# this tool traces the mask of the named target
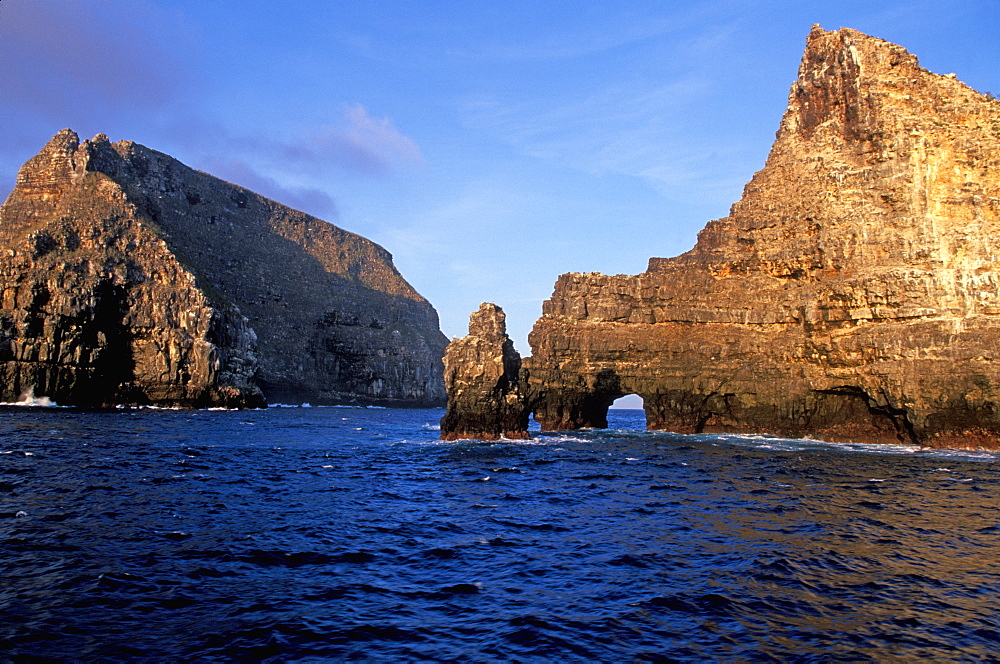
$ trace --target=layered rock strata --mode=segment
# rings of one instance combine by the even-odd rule
[[[270,401],[330,403],[354,402],[393,405],[429,405],[444,402],[441,357],[447,339],[439,332],[436,312],[397,272],[387,251],[369,240],[188,167],[166,155],[125,140],[111,144],[103,134],[82,143],[73,131],[63,130],[20,170],[16,187],[0,211],[0,398],[10,402],[29,392],[63,404],[92,405],[122,404],[255,406]]]
[[[521,359],[506,332],[505,315],[501,308],[493,304],[484,303],[470,317],[468,336],[453,340],[447,347],[444,360],[446,389],[448,393],[448,409],[441,422],[441,438],[445,440],[470,439],[496,440],[502,438],[526,439],[529,415],[526,398],[520,387]]]
[[[921,69],[916,58],[899,46],[847,29],[827,32],[816,26],[812,31],[770,156],[726,217],[709,223],[690,252],[671,259],[653,258],[641,275],[566,274],[560,277],[529,338],[534,356],[525,360],[530,406],[544,430],[605,426],[608,403],[634,392],[644,398],[648,428],[687,432],[753,432],[839,441],[910,442],[942,446],[1000,446],[1000,102],[971,89],[951,75],[940,76]]]

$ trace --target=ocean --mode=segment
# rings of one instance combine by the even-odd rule
[[[440,442],[436,426],[444,410],[285,407],[254,411],[127,410],[112,412],[5,407],[0,419],[0,661],[640,661],[1000,661],[1000,454],[835,444],[761,436],[687,435],[642,431],[643,411],[612,411],[609,430],[543,433],[526,442]]]

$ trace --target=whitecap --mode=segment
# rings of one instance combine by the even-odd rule
[[[62,407],[47,396],[35,396],[33,386],[21,394],[18,401],[1,403],[0,405],[5,406],[37,407],[40,408],[58,408]]]
[[[540,436],[535,440],[544,440],[547,442],[559,443],[570,442],[588,442],[588,439],[579,437],[572,436],[567,434],[556,434],[554,435],[546,435]]]
[[[724,442],[766,450],[796,452],[811,450],[828,449],[842,451],[897,455],[906,455],[926,452],[928,448],[910,444],[861,443],[853,442],[832,442],[805,438],[801,439],[792,439],[756,434],[729,434],[720,436],[713,436],[714,439]]]
[[[927,456],[964,461],[989,462],[1000,460],[1000,452],[975,451],[955,449],[924,448],[920,451]]]

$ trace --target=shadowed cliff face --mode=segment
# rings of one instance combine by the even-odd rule
[[[359,236],[188,167],[167,156],[131,142],[110,143],[102,134],[81,144],[74,133],[65,129],[20,170],[16,188],[0,211],[0,289],[0,400],[14,400],[29,391],[71,404],[152,403],[164,405],[259,405],[265,396],[271,401],[330,403],[350,402],[424,406],[444,401],[441,360],[445,342],[432,307],[400,277],[385,249]]]
[[[976,93],[953,77],[928,73],[901,47],[846,29],[828,33],[816,27],[812,31],[772,152],[728,217],[708,223],[693,251],[672,259],[652,258],[647,272],[637,275],[563,274],[529,338],[534,356],[525,360],[534,415],[546,430],[606,425],[607,404],[623,394],[636,393],[644,398],[649,428],[693,432],[759,432],[826,439],[997,446],[1000,433],[1000,270],[1000,102]]]

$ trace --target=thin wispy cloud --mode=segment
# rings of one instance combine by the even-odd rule
[[[218,123],[197,119],[176,120],[173,128],[166,128],[192,152],[198,152],[206,159],[217,158],[221,155],[236,155],[252,163],[267,164],[268,171],[312,175],[329,174],[335,172],[378,177],[423,166],[424,159],[416,142],[398,130],[389,118],[373,116],[362,104],[344,105],[331,122],[299,129],[296,133],[251,134],[231,129]]]
[[[657,179],[656,168],[662,166],[665,160],[677,161],[674,157],[679,152],[691,152],[685,147],[688,139],[682,126],[669,122],[677,109],[696,103],[710,90],[710,82],[696,77],[685,77],[663,85],[650,86],[644,81],[617,82],[578,98],[558,104],[543,104],[533,100],[515,105],[481,100],[466,106],[470,124],[478,128],[491,128],[507,142],[527,155],[592,174],[614,173],[647,179]],[[698,175],[698,171],[691,171],[692,179]]]
[[[738,196],[739,181],[719,168],[719,157],[745,150],[745,145],[732,139],[729,130],[735,123],[712,127],[710,131],[694,131],[690,118],[710,115],[733,72],[719,65],[738,41],[738,25],[730,22],[714,24],[682,40],[673,40],[664,47],[651,46],[629,56],[633,61],[643,59],[656,63],[648,69],[619,71],[611,70],[592,76],[585,86],[560,88],[557,95],[532,95],[520,90],[515,94],[492,94],[465,100],[460,106],[466,123],[475,130],[489,130],[521,154],[563,168],[575,169],[592,176],[617,175],[640,179],[669,199],[690,197],[692,185],[700,191]]]
[[[423,165],[424,159],[418,146],[412,139],[402,134],[387,117],[372,117],[363,105],[354,104],[344,108],[342,121],[321,128],[310,135],[285,146],[286,155],[309,166],[331,163],[343,168],[371,174],[385,174],[400,168],[406,168]]]
[[[345,105],[332,123],[301,129],[297,134],[279,135],[243,134],[214,122],[198,119],[178,120],[165,128],[179,142],[190,164],[208,173],[248,188],[290,206],[329,220],[336,219],[339,215],[334,192],[330,191],[332,178],[344,174],[368,178],[383,178],[398,172],[423,166],[424,160],[417,143],[397,130],[389,118],[373,116],[362,104]]]
[[[686,32],[709,16],[720,11],[735,0],[716,0],[689,4],[635,3],[614,5],[597,3],[583,4],[575,1],[538,3],[498,3],[491,5],[457,5],[444,16],[436,16],[432,22],[422,15],[419,31],[412,28],[404,15],[388,25],[367,25],[354,31],[339,30],[334,33],[337,40],[374,60],[403,64],[451,61],[502,63],[509,65],[531,64],[588,57],[642,42]]]
[[[261,174],[245,161],[237,158],[207,158],[199,164],[200,168],[211,175],[246,188],[293,208],[327,220],[334,220],[338,215],[337,207],[333,198],[326,192],[317,188],[283,185],[273,178]]]
[[[561,23],[559,30],[552,30],[550,17],[542,17],[537,25],[519,41],[512,43],[487,44],[483,53],[509,61],[570,59],[596,55],[648,42],[670,39],[683,42],[690,33],[696,33],[707,25],[717,25],[718,17],[726,16],[734,5],[738,5],[742,0],[705,0],[695,3],[671,3],[666,5],[661,2],[584,6],[577,2],[568,2],[560,16],[573,17]],[[710,37],[718,33],[709,30]]]

